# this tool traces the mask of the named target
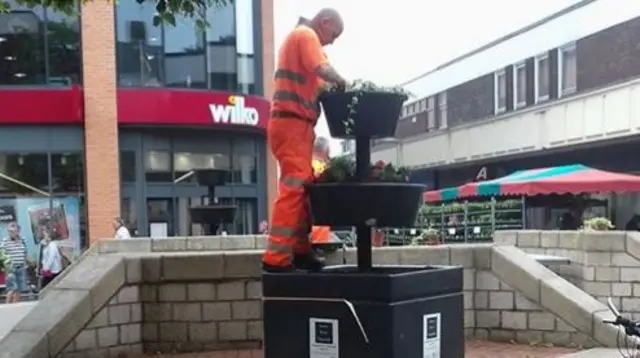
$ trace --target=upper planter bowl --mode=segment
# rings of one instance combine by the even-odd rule
[[[195,172],[196,179],[199,185],[206,186],[220,186],[225,185],[228,181],[229,171],[221,169],[196,169]]]
[[[366,225],[382,227],[401,227],[414,226],[419,208],[422,203],[422,196],[425,189],[424,185],[419,184],[378,182],[356,183],[346,182],[348,183],[315,183],[306,185],[309,200],[314,224],[332,226],[347,226]]]
[[[356,113],[351,118],[353,119],[352,130],[348,132],[345,123],[349,117],[351,103],[356,92],[326,92],[321,95],[319,100],[322,105],[331,136],[337,138],[352,138],[356,137],[383,138],[394,136],[398,120],[400,116],[403,103],[409,98],[405,95],[398,93],[376,92],[363,92],[358,95],[358,102],[354,107]]]

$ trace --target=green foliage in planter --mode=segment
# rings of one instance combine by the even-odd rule
[[[343,122],[346,134],[352,134],[355,124],[354,117],[357,112],[357,106],[362,95],[366,93],[394,93],[402,95],[407,98],[411,96],[410,93],[399,86],[394,86],[390,87],[377,85],[370,81],[361,80],[359,79],[348,84],[346,88],[339,88],[334,85],[327,85],[324,90],[330,92],[339,92],[352,93],[352,98],[350,104],[348,105],[349,109],[349,115]]]
[[[315,181],[319,183],[346,182],[357,182],[356,171],[356,165],[355,161],[347,157],[337,157],[330,160],[325,170]],[[408,182],[409,169],[402,167],[396,167],[389,163],[379,161],[370,166],[369,182],[389,182],[404,183]]]

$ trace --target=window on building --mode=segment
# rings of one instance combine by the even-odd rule
[[[153,25],[153,18],[156,12],[154,3],[149,2],[119,1],[116,6],[116,51],[118,80],[119,86],[146,87],[157,87],[164,84],[163,57],[162,27]]]
[[[514,108],[520,108],[526,105],[526,68],[525,63],[518,63],[513,68],[513,78],[514,104]]]
[[[255,84],[255,60],[254,37],[253,0],[236,0],[223,8],[228,13],[233,13],[232,6],[235,5],[235,31],[233,32],[236,36],[237,70],[237,91],[243,93],[256,93]],[[232,35],[230,29],[226,34]],[[221,9],[220,12],[225,13]]]
[[[183,16],[176,16],[176,22],[175,26],[164,26],[164,51],[165,83],[167,87],[194,88],[198,88],[202,89],[207,88],[207,79],[205,65],[205,44],[204,33],[197,28],[194,18]]]
[[[75,195],[84,194],[84,159],[82,153],[55,153],[51,155],[51,168],[52,179],[51,184],[53,193]]]
[[[69,15],[49,9],[46,12],[47,19],[46,26],[47,40],[46,44],[47,52],[47,84],[68,86],[74,83],[80,83],[81,67],[80,28],[79,18],[75,15]]]
[[[211,88],[215,89],[224,90],[235,91],[237,87],[237,72],[239,61],[236,55],[237,51],[236,28],[235,13],[233,4],[229,3],[225,6],[221,7],[214,7],[207,9],[206,15],[207,21],[216,26],[210,26],[206,31],[206,39],[208,55],[208,65],[207,70]]]
[[[436,125],[435,106],[435,98],[436,97],[432,96],[427,99],[428,103],[427,104],[427,131],[432,131],[436,129]]]
[[[0,85],[20,85],[43,84],[47,83],[46,74],[46,54],[45,39],[46,29],[43,25],[46,18],[44,9],[40,6],[29,9],[18,5],[10,0],[11,12],[0,14]]]
[[[146,152],[144,159],[145,177],[147,182],[172,182],[173,180],[171,165],[171,153],[168,151],[162,151],[152,150]]]
[[[443,129],[447,127],[447,111],[448,113],[447,106],[447,92],[443,92],[438,95],[439,96],[438,100],[439,120],[440,120],[439,125],[439,129]]]
[[[536,57],[534,63],[535,81],[534,85],[535,95],[535,103],[537,103],[548,100],[549,96],[549,86],[550,76],[549,59],[548,54],[545,53]]]
[[[145,87],[167,86],[171,87],[224,90],[250,94],[256,92],[256,67],[253,31],[253,0],[235,0],[222,7],[216,6],[207,9],[205,16],[210,26],[204,31],[198,29],[193,18],[177,16],[175,26],[164,25],[154,26],[155,4],[117,1],[116,10],[118,80],[120,86]]]
[[[231,166],[232,164],[232,182],[240,184],[253,184],[257,182],[257,172],[256,168],[257,160],[256,155],[257,151],[255,142],[252,140],[243,140],[239,139],[232,142],[232,150],[233,156]]]
[[[495,73],[494,78],[494,101],[495,113],[498,114],[504,112],[506,109],[506,71],[502,70]]]
[[[577,75],[576,52],[575,44],[570,44],[559,49],[559,54],[558,58],[559,62],[558,67],[559,71],[559,92],[560,96],[569,94],[575,92],[577,88]]]

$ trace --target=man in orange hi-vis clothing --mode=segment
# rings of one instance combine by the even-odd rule
[[[313,157],[312,166],[315,177],[319,176],[325,170],[330,158],[330,143],[328,139],[323,137],[318,137],[315,141],[313,151]],[[328,244],[331,240],[331,228],[327,226],[313,226],[311,233],[311,244]]]
[[[324,261],[312,251],[309,238],[311,223],[303,184],[313,179],[312,155],[315,136],[314,127],[320,115],[320,107],[317,100],[318,95],[327,82],[344,88],[346,82],[329,63],[323,51],[323,46],[331,44],[340,36],[344,28],[342,19],[336,10],[330,9],[323,9],[312,19],[296,27],[285,39],[279,51],[275,79],[274,92],[267,132],[269,146],[278,162],[280,169],[278,196],[274,203],[269,234],[268,244],[263,257],[263,268],[267,271],[275,272],[299,269],[316,270],[322,268]]]

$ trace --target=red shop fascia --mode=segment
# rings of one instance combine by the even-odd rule
[[[236,93],[158,88],[138,89],[118,88],[117,93],[117,110],[118,124],[123,125],[206,127],[227,130],[247,130],[261,132],[265,131],[269,115],[269,102],[263,97],[240,95]],[[0,125],[76,125],[84,123],[84,99],[81,86],[59,88],[4,88],[0,89]]]

